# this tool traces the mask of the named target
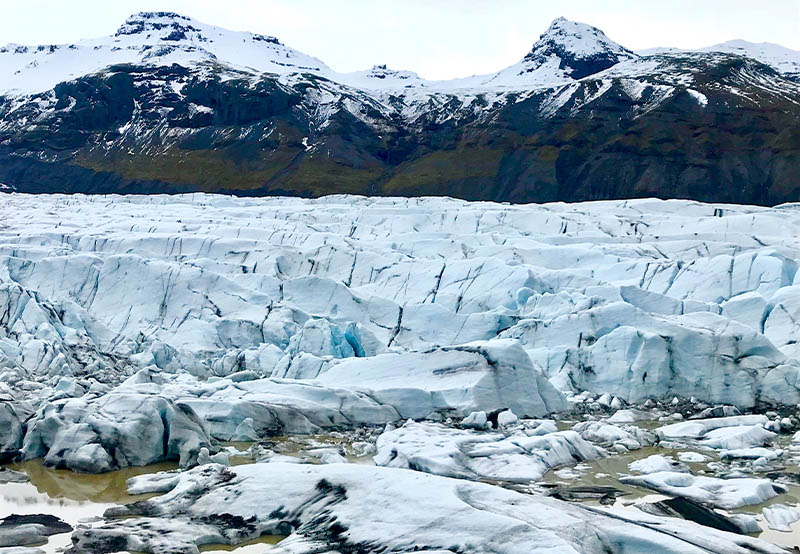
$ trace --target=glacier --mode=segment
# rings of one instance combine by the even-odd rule
[[[132,479],[130,494],[161,493],[157,498],[109,509],[104,518],[74,527],[72,551],[196,552],[203,544],[238,544],[267,533],[286,536],[274,551],[301,553],[374,549],[482,552],[547,551],[605,552],[657,545],[669,552],[779,552],[781,548],[728,530],[758,530],[759,522],[790,530],[792,511],[760,506],[790,491],[780,468],[797,462],[797,422],[800,314],[800,204],[772,208],[645,199],[639,200],[517,205],[438,198],[240,198],[209,194],[132,196],[0,194],[0,463],[40,459],[45,466],[96,474],[171,460],[181,469]],[[706,514],[715,508],[737,510],[712,529],[657,503],[621,503],[606,486],[572,487],[568,482],[625,456],[617,484],[668,494]],[[566,501],[582,494],[598,496],[601,507]],[[279,441],[303,436],[297,453]],[[244,455],[252,464],[234,467],[232,459]],[[761,521],[740,509],[763,511]]]
[[[622,404],[677,397],[744,408],[800,403],[798,345],[800,326],[800,209],[796,204],[769,208],[653,200],[608,201],[577,204],[509,205],[435,198],[400,199],[332,196],[314,200],[291,198],[248,199],[200,194],[177,196],[36,196],[0,194],[0,379],[5,390],[2,407],[4,457],[17,451],[71,469],[105,470],[173,458],[191,466],[201,449],[221,440],[391,423],[409,418],[435,420],[505,409],[520,417],[537,418],[569,410],[581,393],[605,394]],[[164,436],[147,448],[110,446],[109,439],[129,425],[152,425]],[[732,439],[720,443],[727,449],[754,446]],[[598,424],[587,422],[581,432],[593,434]]]

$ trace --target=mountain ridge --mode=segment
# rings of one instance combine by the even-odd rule
[[[377,66],[357,73],[337,73],[317,59],[285,46],[275,37],[228,31],[171,13],[147,12],[130,17],[114,37],[67,45],[0,49],[0,74],[8,90],[0,95],[0,181],[28,192],[222,192],[246,195],[287,194],[310,196],[333,193],[404,195],[443,194],[471,199],[522,201],[580,200],[649,196],[765,204],[800,199],[800,84],[778,66],[735,52],[668,52],[641,56],[610,40],[599,28],[557,18],[519,62],[494,74],[444,81],[426,81],[414,73]]]
[[[0,74],[5,82],[13,82],[15,75],[23,73],[25,69],[38,70],[41,58],[35,58],[9,75],[9,68],[2,65],[3,56],[18,54],[42,54],[46,57],[59,51],[79,49],[86,45],[97,51],[107,46],[112,52],[135,51],[142,56],[138,58],[116,56],[96,63],[94,68],[60,77],[51,86],[75,76],[97,72],[118,63],[143,63],[163,58],[163,63],[198,63],[204,50],[213,59],[233,66],[262,73],[286,74],[308,72],[351,86],[377,89],[406,87],[413,83],[436,90],[488,88],[492,85],[517,87],[521,90],[532,87],[554,86],[566,81],[590,76],[621,62],[636,59],[642,56],[609,39],[599,28],[558,17],[517,63],[489,74],[443,80],[428,80],[407,69],[396,70],[377,63],[371,69],[352,72],[336,72],[321,60],[285,45],[276,37],[241,31],[229,31],[174,12],[157,12],[138,12],[127,18],[114,35],[82,40],[77,43],[53,45],[24,45],[11,43],[0,48]],[[694,50],[667,48],[651,48],[646,54],[705,52],[739,53],[772,66],[780,72],[800,73],[800,53],[772,43],[752,43],[736,39],[721,44]],[[544,67],[551,58],[557,58],[558,69],[540,79],[502,81],[500,77],[506,74],[528,74]],[[26,89],[0,88],[0,93],[13,94],[43,92],[34,87]],[[117,45],[126,37],[142,38],[139,43]],[[586,69],[564,67],[570,62],[587,63]],[[264,46],[273,53],[257,48],[252,53],[248,51],[254,44]],[[254,59],[254,54],[266,54],[264,59]],[[180,51],[186,57],[170,56]],[[162,50],[151,51],[155,45],[160,45]],[[289,61],[278,60],[284,55]],[[592,66],[592,55],[597,58]]]

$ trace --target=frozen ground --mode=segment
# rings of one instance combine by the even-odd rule
[[[481,526],[497,518],[497,529],[519,538],[518,551],[530,552],[531,545],[589,552],[674,538],[673,550],[749,551],[751,539],[707,535],[711,545],[685,541],[698,533],[697,523],[666,516],[682,508],[671,505],[620,516],[583,509],[557,499],[583,493],[565,490],[546,500],[535,485],[554,472],[573,480],[601,461],[648,449],[683,448],[677,459],[654,457],[633,465],[621,485],[652,490],[713,509],[781,502],[763,514],[775,529],[791,529],[796,514],[787,502],[783,467],[797,462],[789,433],[797,430],[800,317],[800,205],[767,208],[652,200],[516,206],[435,198],[405,199],[352,197],[243,199],[209,195],[132,197],[0,195],[0,458],[4,461],[42,458],[45,465],[85,472],[103,472],[166,461],[206,468],[168,478],[170,492],[146,523],[188,553],[204,542],[236,543],[264,533],[290,536],[278,549],[287,552],[321,552],[338,548],[412,548],[402,527],[379,522],[381,505],[390,513],[429,490],[450,491],[416,523],[418,544],[428,550],[482,552],[497,546]],[[368,433],[356,450],[384,467],[292,467],[280,452],[250,450],[257,468],[238,475],[266,495],[287,496],[308,504],[275,506],[292,517],[258,513],[255,521],[218,503],[220,467],[207,463],[228,461],[222,441],[262,442],[278,435],[304,436],[338,432]],[[135,551],[163,552],[136,520],[111,520],[97,527],[76,529],[76,540],[113,545],[121,533]],[[188,487],[207,495],[217,515],[190,513],[168,500]],[[312,460],[346,463],[348,452],[323,447],[307,452]],[[277,489],[277,476],[299,472],[291,490]],[[560,515],[555,531],[538,518],[544,508]],[[742,530],[755,523],[741,519],[727,524]],[[452,526],[438,527],[440,518],[451,517]],[[581,532],[562,522],[581,521]],[[693,464],[708,461],[702,475]]]

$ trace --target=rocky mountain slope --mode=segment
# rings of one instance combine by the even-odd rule
[[[361,72],[340,75],[316,59],[285,46],[273,37],[230,32],[172,13],[135,14],[111,37],[58,46],[5,46],[0,52],[0,182],[23,192],[229,192],[244,195],[354,193],[380,195],[442,195],[505,201],[576,200],[648,196],[689,198],[711,201],[771,204],[800,199],[800,83],[796,82],[800,54],[776,47],[735,42],[698,52],[662,51],[640,55],[619,46],[594,27],[558,18],[517,64],[493,74],[446,81],[426,81],[413,73],[380,66]]]

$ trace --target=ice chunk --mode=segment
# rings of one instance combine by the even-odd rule
[[[725,509],[731,509],[754,504],[759,504],[787,491],[786,488],[767,479],[747,478],[740,478],[722,479],[669,471],[664,471],[638,476],[626,476],[620,478],[620,482],[649,488],[668,495],[684,497],[708,505]]]
[[[383,433],[377,440],[376,465],[409,468],[445,476],[477,479],[482,478],[515,482],[527,482],[539,480],[551,468],[600,457],[600,452],[573,431],[556,432],[530,436],[523,433],[516,433],[506,437],[503,433],[459,430],[432,423],[411,423]]]
[[[687,472],[689,471],[688,467],[681,463],[676,461],[670,456],[654,454],[645,458],[631,462],[628,466],[631,471],[645,474],[668,471]]]
[[[186,466],[195,464],[201,448],[210,446],[211,438],[195,412],[185,404],[173,402],[163,397],[149,394],[117,393],[103,396],[98,399],[70,399],[44,404],[29,421],[22,449],[23,454],[28,458],[44,457],[44,464],[85,472],[103,472],[125,467],[146,465],[165,460],[175,460]]]
[[[768,524],[769,528],[774,530],[786,532],[792,531],[791,525],[800,520],[800,513],[795,509],[784,504],[773,504],[763,509],[763,515]]]
[[[533,366],[528,356],[516,340],[495,340],[441,348],[424,352],[388,353],[369,358],[351,358],[330,366],[316,381],[329,386],[357,388],[366,391],[377,401],[395,406],[403,418],[424,418],[433,412],[451,410],[461,414],[507,408],[520,416],[539,417],[567,409],[566,400]]]
[[[372,551],[410,552],[414,550],[434,551],[599,553],[608,551],[608,544],[620,545],[623,550],[689,554],[711,553],[742,554],[751,551],[779,554],[781,549],[766,542],[705,527],[687,521],[644,514],[638,510],[621,508],[611,514],[539,495],[529,495],[486,484],[446,478],[408,470],[352,464],[311,465],[268,463],[233,467],[203,466],[181,474],[167,494],[107,511],[110,520],[99,526],[80,528],[74,532],[72,553],[91,551],[113,539],[120,548],[150,552],[166,550],[190,551],[224,537],[238,543],[267,532],[290,535],[273,549],[276,553],[306,553],[357,548],[367,543]],[[138,492],[165,491],[164,476],[134,478],[132,485]],[[285,525],[284,513],[297,514],[291,527]],[[149,517],[120,518],[136,514]],[[236,525],[244,520],[251,525]]]

